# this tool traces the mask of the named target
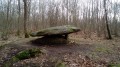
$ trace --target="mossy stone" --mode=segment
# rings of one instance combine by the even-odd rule
[[[81,30],[80,29],[76,27],[69,25],[63,25],[65,26],[60,26],[52,27],[44,29],[41,30],[36,32],[32,32],[30,35],[34,37],[37,36],[45,36],[58,35],[64,35],[77,32]]]
[[[40,50],[38,49],[28,49],[30,50],[26,50],[19,52],[16,56],[16,58],[21,59],[19,60],[27,59],[31,57],[35,57],[36,54],[40,53]]]
[[[109,65],[107,66],[109,67],[120,67],[120,64],[111,64]]]
[[[55,65],[55,67],[66,67],[65,63],[60,60],[59,59]]]

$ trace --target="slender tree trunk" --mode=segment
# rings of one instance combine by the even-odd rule
[[[118,6],[115,2],[114,9],[114,17],[113,17],[114,29],[113,27],[114,31],[113,30],[115,37],[116,37],[120,36],[118,34],[118,25],[117,16],[119,9],[118,11]]]
[[[29,36],[27,32],[27,25],[26,27],[27,21],[27,14],[28,16],[27,11],[27,6],[28,8],[27,4],[27,0],[23,0],[24,4],[24,32],[25,38],[29,38]]]
[[[2,38],[3,40],[7,40],[8,38],[8,34],[9,32],[8,31],[9,27],[8,29],[9,25],[9,18],[10,8],[11,0],[8,0],[7,11],[7,15],[5,25],[3,30],[4,30],[2,34]]]
[[[20,4],[20,0],[18,0],[18,15],[19,13],[18,20],[18,27],[17,34],[19,37],[20,33],[20,25],[19,27],[20,23],[20,19],[21,11]]]
[[[107,0],[104,0],[104,8],[105,14],[104,18],[105,16],[105,20],[107,31],[108,39],[112,39],[112,38],[109,26],[108,21],[107,14],[106,1]]]

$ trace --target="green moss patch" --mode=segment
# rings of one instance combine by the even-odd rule
[[[34,57],[38,54],[42,52],[38,49],[28,49],[30,50],[25,50],[18,53],[15,57],[21,60],[26,59],[33,57]]]
[[[108,67],[120,67],[120,64],[109,64]]]
[[[55,67],[66,67],[65,63],[60,60],[59,59],[55,65]]]
[[[40,49],[27,49],[29,50],[25,50],[18,53],[14,56],[11,58],[12,59],[4,63],[3,67],[12,67],[12,64],[20,60],[28,59],[36,56],[40,53],[42,53]]]

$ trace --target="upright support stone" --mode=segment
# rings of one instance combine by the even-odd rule
[[[68,34],[66,34],[65,37],[66,41],[68,38]]]

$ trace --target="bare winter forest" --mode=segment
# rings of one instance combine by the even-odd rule
[[[120,0],[0,0],[0,67],[120,67]]]

